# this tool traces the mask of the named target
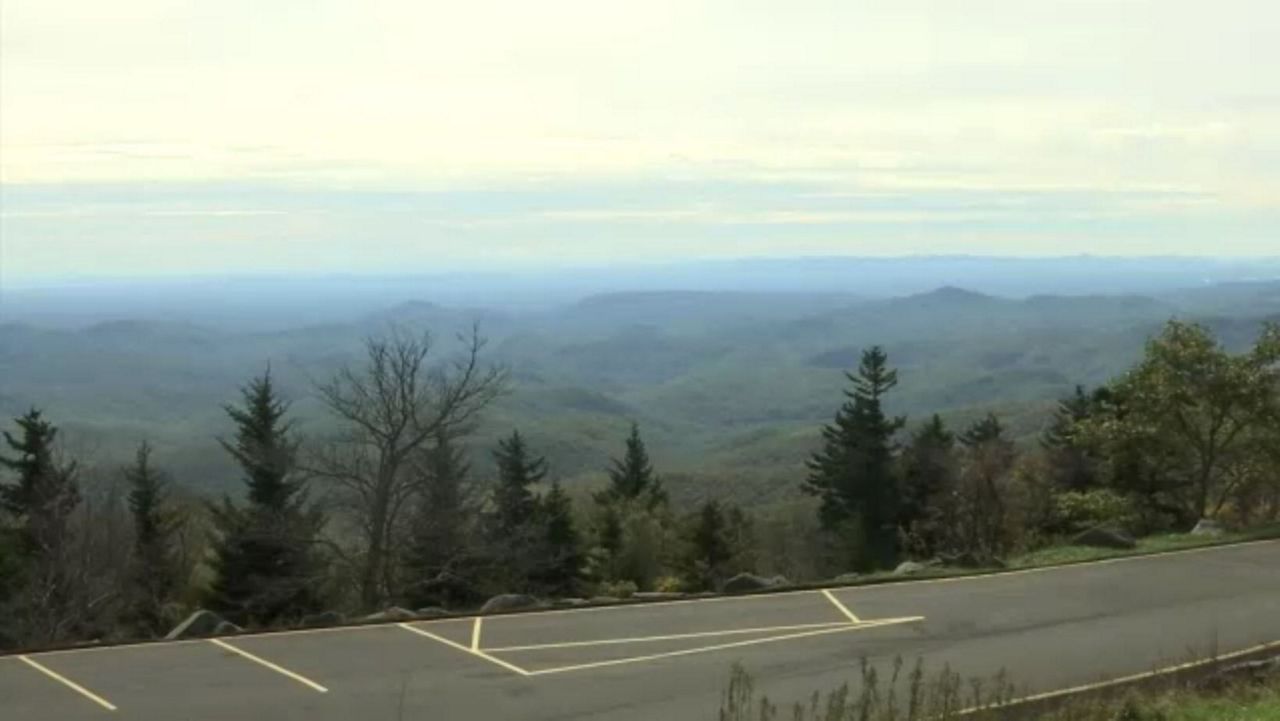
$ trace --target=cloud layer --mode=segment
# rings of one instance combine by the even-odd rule
[[[1264,0],[1114,0],[803,2],[784,5],[756,0],[659,2],[249,2],[5,0],[0,26],[2,272],[8,277],[70,273],[253,269],[260,262],[310,270],[448,260],[452,263],[844,252],[1076,252],[1275,253],[1280,236],[1280,8]],[[262,250],[257,259],[240,256],[247,243]]]

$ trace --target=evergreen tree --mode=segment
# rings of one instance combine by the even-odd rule
[[[914,550],[923,555],[928,555],[936,549],[939,534],[935,516],[944,504],[942,496],[948,492],[954,484],[955,466],[954,450],[955,438],[938,415],[934,414],[931,419],[913,433],[903,452],[899,515],[899,524],[920,547]]]
[[[603,500],[603,495],[597,495],[596,500],[599,505],[599,514],[595,522],[598,552],[593,554],[597,574],[607,580],[616,580],[619,569],[619,560],[622,554],[624,543],[624,535],[623,520],[617,504]]]
[[[507,439],[499,441],[498,447],[493,454],[498,466],[498,477],[493,496],[493,522],[495,530],[501,537],[511,539],[516,536],[532,522],[538,501],[530,488],[545,479],[547,471],[545,458],[532,456],[523,438],[517,430]]]
[[[1060,400],[1049,425],[1041,435],[1040,444],[1047,457],[1055,486],[1064,491],[1085,491],[1098,485],[1099,481],[1096,458],[1081,438],[1079,427],[1092,416],[1096,402],[1081,386],[1077,385],[1072,396]]]
[[[4,440],[15,455],[11,457],[0,456],[0,467],[16,477],[12,484],[0,484],[0,510],[10,517],[10,524],[0,524],[0,600],[7,603],[0,610],[0,638],[10,634],[16,640],[32,643],[50,642],[64,636],[77,589],[70,552],[72,540],[68,520],[80,501],[75,462],[58,462],[55,450],[57,428],[43,418],[40,411],[34,408],[16,420],[19,434],[3,433]]]
[[[632,423],[630,434],[626,441],[625,451],[622,459],[614,459],[609,470],[610,485],[598,499],[602,502],[620,501],[625,502],[641,501],[645,507],[652,510],[667,503],[667,497],[660,478],[656,476],[638,429],[638,424]]]
[[[540,561],[537,579],[547,591],[555,595],[568,596],[574,593],[581,575],[584,562],[579,535],[573,519],[571,500],[557,480],[541,501],[539,510],[544,532],[542,557]]]
[[[1004,428],[995,413],[988,413],[985,417],[975,422],[960,435],[960,443],[968,449],[972,449],[987,443],[1004,439]]]
[[[53,451],[58,429],[42,417],[42,412],[34,408],[15,421],[21,432],[17,437],[6,430],[3,434],[5,442],[16,455],[11,458],[0,456],[0,466],[17,476],[15,483],[0,485],[0,507],[16,521],[22,555],[32,558],[61,547],[67,534],[67,520],[80,501],[75,463],[59,464]]]
[[[718,501],[708,500],[694,513],[687,523],[686,553],[682,564],[688,581],[702,589],[715,589],[724,578],[728,563],[733,556],[732,541],[729,536],[729,523],[723,507]]]
[[[180,524],[179,518],[170,506],[168,495],[169,478],[151,464],[151,446],[144,441],[137,449],[134,464],[121,471],[129,487],[128,502],[134,526],[134,539],[129,578],[128,604],[125,613],[125,621],[142,635],[155,635],[162,630],[164,623],[162,611],[164,605],[173,599],[178,583],[178,568],[171,544]]]
[[[241,468],[247,489],[247,502],[242,508],[227,498],[210,508],[216,530],[212,565],[216,575],[208,599],[210,607],[241,623],[266,625],[318,610],[321,601],[316,586],[320,576],[313,549],[324,519],[308,501],[304,482],[297,474],[297,441],[292,438],[291,424],[285,421],[288,405],[277,395],[269,372],[242,389],[242,407],[227,406],[225,410],[238,428],[234,442],[220,442]]]
[[[841,540],[847,549],[841,553],[859,570],[890,566],[896,561],[898,492],[893,466],[894,454],[893,436],[905,422],[903,418],[888,418],[883,411],[883,396],[897,384],[897,372],[887,366],[887,355],[878,345],[864,352],[857,375],[845,373],[854,390],[845,392],[847,399],[832,424],[823,427],[823,448],[808,461],[810,474],[803,487],[806,492],[820,498],[820,519],[823,527]]]
[[[438,436],[433,445],[422,454],[414,469],[420,480],[410,532],[410,544],[405,563],[408,572],[407,597],[412,606],[428,605],[440,601],[431,589],[433,580],[444,571],[456,571],[468,544],[469,529],[467,519],[472,508],[468,502],[465,485],[470,469],[464,450],[453,445],[446,436]]]
[[[531,487],[545,480],[548,470],[545,458],[533,455],[519,431],[514,431],[510,437],[500,441],[493,454],[499,474],[492,495],[492,505],[487,524],[487,555],[493,567],[489,574],[493,581],[509,589],[525,589],[534,580],[540,569],[543,535],[538,523],[539,503]]]

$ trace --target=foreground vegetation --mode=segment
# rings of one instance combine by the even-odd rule
[[[1001,721],[1272,721],[1280,718],[1280,662],[1245,671],[1231,670],[1184,683],[1173,678],[1159,679],[1139,687],[1109,689],[1056,700],[1053,704],[1033,707],[1014,702],[1020,694],[1005,673],[988,679],[965,679],[947,667],[934,674],[926,673],[922,661],[907,669],[899,658],[885,673],[864,661],[855,681],[825,693],[816,691],[807,700],[782,704],[757,691],[754,678],[740,666],[733,666],[718,714],[719,721],[945,721],[966,718]]]
[[[59,440],[58,429],[35,408],[17,420],[0,463],[8,473],[0,492],[0,646],[39,646],[79,639],[145,638],[162,634],[193,608],[210,608],[237,625],[258,628],[309,623],[388,608],[474,608],[493,595],[520,594],[509,603],[531,604],[533,597],[626,596],[639,591],[751,590],[859,574],[873,578],[912,558],[927,568],[1019,567],[1104,557],[1112,551],[1061,549],[1086,530],[1123,543],[1130,534],[1146,538],[1136,550],[1174,549],[1198,542],[1177,534],[1210,517],[1257,535],[1280,517],[1280,327],[1267,326],[1250,351],[1229,353],[1202,327],[1171,320],[1130,371],[1091,391],[1080,387],[1060,404],[1037,443],[1019,447],[992,413],[955,432],[936,414],[916,423],[885,410],[899,379],[884,348],[869,347],[848,379],[851,386],[796,485],[810,499],[782,512],[758,512],[713,496],[692,507],[677,507],[634,422],[596,489],[563,488],[543,454],[516,428],[489,451],[495,473],[477,474],[468,444],[481,418],[511,389],[509,369],[485,360],[486,343],[474,328],[452,357],[440,358],[432,337],[398,332],[367,340],[365,358],[314,384],[312,396],[331,416],[325,432],[304,438],[270,371],[245,384],[238,402],[224,408],[232,434],[218,443],[241,472],[243,494],[215,499],[183,499],[144,441],[115,484],[88,489],[79,462]]]

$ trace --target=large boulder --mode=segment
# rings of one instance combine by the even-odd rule
[[[418,617],[413,612],[400,607],[393,606],[382,611],[371,614],[362,618],[361,621],[368,623],[391,622],[402,622],[414,620]]]
[[[415,611],[416,616],[420,619],[439,618],[451,615],[446,609],[436,606],[430,606],[428,607],[420,608]]]
[[[861,573],[853,572],[846,572],[848,573],[843,573],[831,579],[831,583],[836,584],[850,584],[858,582],[862,577]]]
[[[502,594],[491,598],[480,608],[481,613],[490,613],[519,610],[533,608],[538,605],[537,599],[527,594]]]
[[[1123,531],[1113,528],[1102,526],[1098,526],[1084,531],[1074,537],[1071,541],[1072,545],[1114,549],[1131,549],[1136,548],[1136,542],[1134,538]]]
[[[1226,527],[1219,521],[1212,519],[1201,519],[1191,531],[1190,534],[1194,536],[1216,537],[1226,534]]]
[[[731,577],[723,585],[721,590],[725,593],[741,593],[762,590],[774,587],[776,579],[770,579],[744,572]]]
[[[165,636],[165,640],[174,640],[209,637],[217,634],[221,625],[227,623],[225,619],[213,612],[204,609],[200,609],[191,614],[174,628]]]
[[[928,567],[926,564],[914,561],[906,561],[899,564],[893,572],[893,576],[901,576],[914,575],[925,571]]]

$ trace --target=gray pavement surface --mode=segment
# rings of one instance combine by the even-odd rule
[[[230,637],[225,639],[0,656],[0,718],[4,721],[231,721],[314,719],[324,721],[617,719],[713,720],[733,662],[742,663],[774,701],[800,700],[854,678],[862,658],[888,665],[896,656],[935,669],[945,664],[967,676],[989,676],[1003,669],[1026,693],[1060,689],[1171,665],[1214,652],[1229,652],[1280,639],[1280,542],[1265,542],[1175,554],[984,577],[494,617]]]

